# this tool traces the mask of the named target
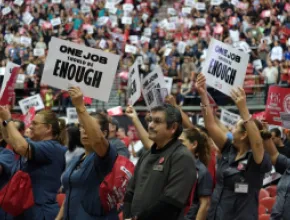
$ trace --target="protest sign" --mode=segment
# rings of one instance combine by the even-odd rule
[[[141,85],[139,71],[139,66],[137,62],[135,60],[135,63],[130,67],[129,72],[129,76],[127,88],[128,90],[128,104],[130,105],[134,105],[141,95]]]
[[[23,15],[23,22],[28,25],[30,25],[30,24],[33,20],[34,18],[29,12],[25,12]]]
[[[123,115],[123,110],[121,106],[116,106],[118,107],[112,107],[114,108],[107,109],[107,112],[109,116],[118,116]]]
[[[146,13],[142,14],[142,19],[145,23],[149,17],[150,16]]]
[[[257,70],[261,70],[263,68],[262,63],[260,59],[257,59],[253,61],[253,65],[256,71]]]
[[[258,112],[253,114],[252,116],[253,118],[258,120],[263,121],[265,120],[265,112],[264,111],[262,112]]]
[[[202,72],[205,75],[208,85],[216,89],[229,96],[232,89],[239,87],[243,87],[245,75],[246,75],[246,70],[248,63],[249,58],[249,54],[244,53],[228,45],[214,39],[212,39],[209,46],[206,58],[203,65]]]
[[[222,109],[220,119],[221,123],[225,124],[224,125],[229,127],[230,128],[234,127],[239,120],[240,120],[240,116],[236,114],[230,112],[224,109]]]
[[[167,12],[168,14],[173,16],[176,15],[176,10],[173,8],[167,8]]]
[[[40,56],[44,56],[45,54],[45,50],[42,48],[35,48],[33,51],[33,55],[39,57]]]
[[[27,65],[26,72],[28,75],[33,75],[35,71],[36,67],[36,65],[29,63],[31,64]]]
[[[61,18],[59,17],[57,18],[55,18],[50,20],[51,24],[53,27],[57,26],[61,24]]]
[[[31,124],[31,123],[33,120],[35,116],[36,112],[35,107],[31,107],[31,109],[30,107],[26,115],[24,115],[23,120],[26,128],[29,128]]]
[[[280,112],[280,116],[282,124],[282,127],[288,129],[290,129],[290,113],[286,113]]]
[[[274,166],[272,166],[272,170],[270,172],[266,173],[265,174],[263,180],[263,186],[267,185],[276,180],[280,178],[281,176],[281,174],[277,173]]]
[[[203,2],[196,2],[195,4],[195,8],[200,11],[203,10],[205,10],[205,3]]]
[[[130,11],[131,12],[134,8],[135,7],[131,4],[129,4],[125,3],[124,5],[123,3],[123,10],[126,11]]]
[[[144,35],[150,37],[152,33],[151,28],[144,28]]]
[[[67,123],[69,124],[73,123],[77,123],[78,121],[78,117],[76,109],[77,108],[71,107],[67,108],[66,109]]]
[[[18,67],[20,66],[16,64],[11,62],[8,62],[5,69],[5,72],[1,88],[0,97],[2,97],[3,93],[7,83],[10,78],[10,76],[12,72],[13,68]]]
[[[21,6],[24,2],[24,0],[15,0],[14,3],[16,5]]]
[[[132,23],[132,17],[122,17],[122,21],[121,19],[122,24],[124,24],[131,25]]]
[[[85,3],[90,5],[94,4],[94,0],[85,0]]]
[[[51,0],[52,4],[60,4],[61,2],[61,0],[52,0],[52,2]]]
[[[63,40],[53,37],[49,47],[54,49],[48,51],[48,53],[42,77],[42,83],[63,90],[67,89],[69,84],[72,84],[80,87],[85,96],[107,102],[109,98],[116,71],[120,57],[117,55],[105,52],[104,51],[91,48],[71,42]]]
[[[4,16],[10,13],[11,12],[11,8],[9,6],[2,9],[2,15]]]
[[[13,102],[13,98],[15,98],[15,92],[14,94],[15,85],[19,69],[19,67],[14,67],[10,75],[5,87],[2,89],[1,88],[1,92],[4,90],[0,100],[0,105],[4,106],[5,105],[11,105]]]
[[[136,54],[137,52],[137,47],[136,47],[132,45],[126,44],[125,48],[125,52],[127,53]]]
[[[195,0],[185,0],[184,3],[184,5],[192,8],[195,7]]]
[[[142,44],[147,43],[145,42],[149,43],[151,39],[149,37],[143,36],[142,36],[140,40]]]
[[[43,101],[40,95],[38,93],[37,95],[31,96],[21,100],[18,103],[23,115],[24,115],[28,112],[31,107],[34,107],[36,111],[38,111],[45,108],[44,107]]]
[[[290,89],[288,88],[282,88],[278,86],[270,86],[268,93],[268,95],[265,113],[265,118],[269,125],[270,124],[277,125],[281,126],[280,112],[289,113],[290,113]]]
[[[162,97],[161,90],[155,90],[157,89],[166,88],[165,85],[164,79],[161,67],[157,65],[154,70],[141,79],[141,83],[142,93],[145,100],[146,104],[149,109],[153,108],[153,107],[161,104],[162,102]]]
[[[183,7],[182,9],[182,13],[185,14],[191,14],[191,10],[193,10],[189,7]]]
[[[168,77],[164,76],[165,87],[168,91],[168,94],[171,94],[172,86],[173,82],[173,78],[172,77]]]
[[[222,0],[211,0],[210,4],[214,6],[218,6],[224,1]]]
[[[0,67],[0,75],[4,76],[5,74],[5,69],[7,68],[3,67]]]
[[[21,44],[28,47],[29,46],[31,45],[32,39],[28,37],[22,36],[20,38],[20,44]]]
[[[90,6],[86,5],[82,5],[81,7],[81,11],[83,14],[87,14],[91,12],[91,10]]]

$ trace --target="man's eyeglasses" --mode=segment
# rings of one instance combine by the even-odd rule
[[[41,122],[33,121],[32,120],[31,125],[36,126],[40,124],[49,124],[47,123]]]

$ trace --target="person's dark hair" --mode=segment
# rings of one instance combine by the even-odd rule
[[[196,124],[195,127],[199,129],[199,130],[203,132],[207,135],[209,135],[209,132],[208,131],[204,126]]]
[[[17,129],[20,133],[25,131],[25,123],[24,122],[20,120],[14,119],[13,121],[17,123],[18,123],[17,128]]]
[[[273,128],[269,131],[272,133],[272,132],[275,133],[275,137],[277,137],[281,138],[281,131],[277,128]]]
[[[80,132],[79,128],[75,126],[72,126],[67,129],[68,138],[68,142],[67,146],[69,151],[71,152],[75,150],[77,146],[78,147],[82,147],[83,149],[83,146],[80,139]]]
[[[115,127],[115,132],[117,132],[119,128],[119,122],[114,118],[109,116],[108,119],[109,119],[109,123],[115,126],[116,128]]]
[[[211,154],[211,147],[210,147],[207,134],[201,131],[196,128],[192,128],[188,129],[185,129],[183,132],[186,138],[192,143],[195,141],[197,141],[197,145],[196,152],[194,153],[198,154],[198,156],[201,162],[206,166],[207,166],[210,160]]]
[[[109,125],[109,120],[107,115],[103,113],[97,113],[93,112],[89,114],[91,115],[90,116],[94,117],[94,118],[98,119],[100,126],[101,130],[104,132],[106,132],[106,138],[108,137]]]
[[[61,119],[58,119],[58,118],[54,112],[50,110],[43,110],[39,112],[36,114],[44,116],[43,117],[44,123],[45,123],[52,126],[52,134],[53,138],[57,140],[63,145],[66,143],[66,130],[65,132],[66,125],[65,120]]]
[[[257,119],[253,119],[253,120],[260,132],[260,134],[263,140],[266,140],[271,138],[272,137],[270,132],[268,130],[264,130],[262,123],[258,120]],[[241,124],[241,127],[242,131],[246,131],[246,129],[244,125],[245,124]]]
[[[182,117],[180,111],[172,105],[168,104],[164,104],[160,106],[157,106],[151,109],[151,112],[164,112],[165,114],[165,118],[167,126],[167,128],[171,128],[175,122],[176,124],[177,122],[178,127],[175,132],[174,134],[174,138],[178,138],[181,134],[183,130],[182,123]]]

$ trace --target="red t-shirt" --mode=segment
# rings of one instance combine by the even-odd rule
[[[216,152],[212,147],[211,154],[211,158],[208,165],[208,169],[212,177],[213,181],[213,188],[215,187],[216,181]]]
[[[126,145],[127,148],[129,146],[130,142],[130,141],[129,137],[125,136],[125,137],[120,140]]]

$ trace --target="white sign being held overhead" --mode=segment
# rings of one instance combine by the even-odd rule
[[[85,96],[107,102],[108,101],[114,78],[120,57],[117,55],[105,52],[104,51],[91,48],[71,42],[63,40],[53,37],[48,48],[54,48],[48,51],[48,55],[46,61],[42,78],[42,83],[47,84],[53,87],[64,90],[68,88],[69,85],[79,86],[82,90]]]
[[[229,96],[232,89],[239,87],[243,87],[247,67],[249,59],[249,54],[245,53],[219,41],[214,39],[211,39],[206,58],[203,64],[202,73],[205,75],[208,85],[216,89]]]
[[[129,72],[129,76],[127,88],[128,88],[128,99],[129,105],[134,105],[141,95],[141,85],[139,72],[139,68],[140,64],[139,63],[139,59],[137,59],[134,64],[130,67]],[[143,62],[143,61],[141,57],[140,57],[142,64]]]
[[[239,120],[240,120],[240,116],[231,112],[228,111],[224,109],[222,109],[221,113],[220,120],[222,123],[230,128],[234,127]]]
[[[43,101],[40,95],[38,93],[37,95],[31,96],[27,98],[23,99],[18,102],[21,110],[24,115],[28,112],[31,107],[35,107],[36,112],[37,111],[45,108],[44,107]]]

